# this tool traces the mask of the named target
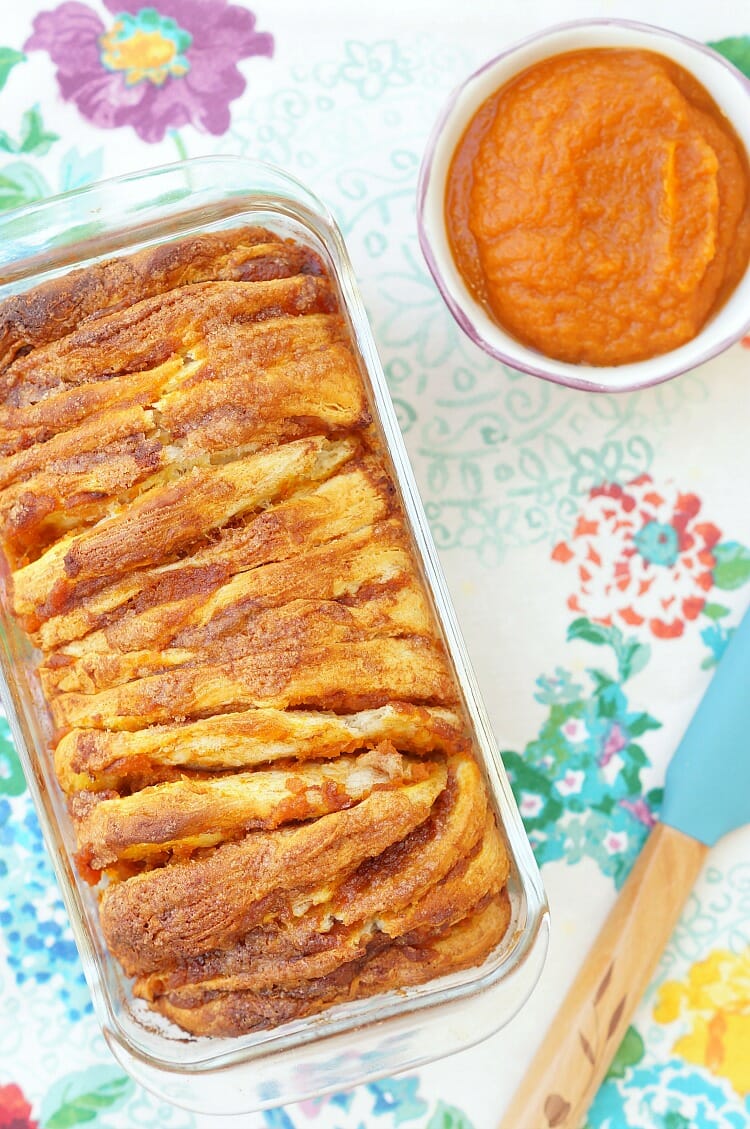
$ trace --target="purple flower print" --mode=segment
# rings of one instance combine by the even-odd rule
[[[628,740],[619,724],[614,721],[604,742],[603,748],[598,760],[599,765],[603,767],[609,764],[613,757],[628,746]]]
[[[158,0],[159,8],[143,6],[142,0],[103,0],[114,18],[108,28],[86,4],[69,0],[53,10],[37,14],[25,50],[46,50],[57,67],[58,83],[63,99],[74,102],[83,116],[102,129],[131,125],[145,142],[161,142],[167,130],[191,124],[217,136],[227,131],[230,123],[229,103],[243,93],[247,82],[236,65],[242,59],[258,55],[270,57],[275,46],[272,35],[256,31],[253,12],[222,0]]]
[[[619,800],[619,805],[642,824],[650,829],[656,824],[656,819],[650,807],[641,796],[635,800],[623,799]]]

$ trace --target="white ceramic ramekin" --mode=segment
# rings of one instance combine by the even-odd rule
[[[602,19],[561,24],[518,43],[486,63],[453,91],[436,124],[426,149],[420,173],[417,206],[419,238],[429,268],[442,295],[458,324],[477,345],[499,360],[519,370],[575,388],[606,392],[634,390],[663,382],[714,357],[750,331],[750,268],[731,295],[693,340],[676,349],[647,360],[615,366],[591,366],[554,360],[521,343],[498,325],[469,290],[455,264],[448,241],[444,212],[446,181],[452,156],[469,122],[484,101],[516,75],[545,58],[580,49],[604,47],[645,49],[664,55],[692,73],[708,91],[750,153],[750,83],[737,69],[708,47],[665,29],[628,21]]]

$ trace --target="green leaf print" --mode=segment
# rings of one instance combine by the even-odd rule
[[[742,36],[738,37],[730,37],[719,41],[709,42],[708,46],[722,55],[727,59],[745,75],[750,78],[750,36]]]
[[[16,208],[52,194],[44,177],[30,163],[17,161],[0,168],[0,211]]]
[[[427,1125],[426,1129],[473,1129],[473,1124],[464,1112],[457,1108],[446,1104],[441,1101],[437,1106],[430,1120]]]
[[[9,47],[0,47],[0,90],[2,90],[6,83],[11,70],[16,65],[26,59],[25,54]]]
[[[632,638],[625,638],[619,628],[595,622],[581,616],[570,624],[567,635],[568,640],[579,639],[599,646],[606,645],[612,647],[616,657],[620,682],[625,682],[644,668],[650,657],[650,647]],[[601,672],[590,672],[601,677]]]
[[[723,605],[716,603],[710,602],[705,604],[702,610],[702,614],[713,620],[717,620],[725,617],[730,613],[730,609]]]
[[[607,680],[601,682],[597,691],[598,701],[598,714],[600,718],[613,719],[617,717],[620,707],[620,695],[619,688],[616,683]]]
[[[668,1111],[665,1117],[664,1124],[664,1129],[692,1129],[691,1123],[687,1118],[677,1111]]]
[[[631,1025],[626,1032],[609,1069],[608,1078],[621,1079],[625,1077],[627,1069],[636,1065],[644,1058],[645,1046],[643,1039],[635,1027]]]
[[[115,1066],[97,1066],[88,1070],[68,1075],[59,1080],[46,1095],[42,1109],[42,1129],[68,1129],[96,1120],[100,1111],[118,1107],[131,1095],[135,1084]]]
[[[656,719],[647,713],[643,712],[635,716],[635,718],[629,722],[628,731],[631,737],[635,736],[639,736],[648,731],[661,728],[661,723]]]
[[[8,724],[4,718],[0,718],[0,795],[20,795],[26,788],[25,780],[10,732]]]
[[[552,792],[553,782],[545,772],[531,764],[515,751],[503,751],[501,755],[505,768],[512,776],[516,796],[522,798],[524,793],[539,798],[539,809],[537,815],[525,815],[524,820],[527,831],[537,826],[542,827],[559,819],[564,811],[564,806],[560,799]]]
[[[649,761],[643,750],[638,746],[631,743],[628,749],[628,758],[629,762],[621,771],[622,780],[628,789],[632,794],[637,795],[641,788],[641,782],[640,778],[642,769],[648,765]]]
[[[612,643],[612,628],[593,622],[587,618],[582,617],[573,621],[569,626],[567,634],[567,640],[580,639],[596,645],[607,645]]]
[[[737,542],[722,542],[712,550],[717,562],[713,570],[713,576],[716,587],[725,590],[733,590],[739,588],[750,580],[750,551],[744,546]]]
[[[623,643],[621,648],[616,647],[620,676],[622,681],[626,681],[644,668],[650,658],[650,646],[633,641]]]
[[[59,140],[59,135],[45,129],[38,106],[35,106],[25,112],[22,118],[20,140],[14,141],[7,132],[0,130],[0,150],[15,154],[33,154],[37,156],[44,156],[49,150],[54,141]]]

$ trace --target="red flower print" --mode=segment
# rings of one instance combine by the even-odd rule
[[[694,620],[701,612],[713,583],[712,570],[716,563],[712,550],[720,538],[720,531],[714,524],[700,520],[701,501],[694,493],[683,493],[672,483],[658,489],[649,475],[643,475],[624,486],[608,484],[592,489],[581,511],[571,537],[555,546],[551,557],[575,570],[578,590],[568,598],[569,609],[594,621],[628,627],[645,626],[655,637],[668,638],[682,635],[686,621]]]
[[[38,1129],[38,1122],[31,1119],[32,1108],[24,1096],[20,1088],[15,1084],[0,1086],[0,1129]]]

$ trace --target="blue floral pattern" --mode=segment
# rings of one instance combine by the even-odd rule
[[[407,86],[413,80],[408,61],[394,40],[388,40],[369,44],[356,41],[349,41],[346,46],[346,60],[338,72],[340,80],[354,84],[362,98],[373,100],[378,98],[390,87]]]
[[[7,963],[19,988],[23,989],[30,981],[38,985],[52,984],[70,1023],[92,1013],[92,1006],[68,920],[45,849],[36,815],[26,795],[11,801],[0,797],[0,928],[8,946]]]
[[[601,626],[582,618],[570,625],[568,640],[579,639],[602,648],[610,660],[610,670],[598,666],[586,670],[587,689],[568,672],[559,667],[553,676],[538,678],[536,700],[549,707],[549,714],[538,735],[520,755],[510,750],[502,754],[532,846],[541,864],[563,859],[571,866],[587,856],[595,860],[604,874],[612,877],[619,888],[626,877],[656,817],[662,795],[661,788],[644,789],[643,777],[651,762],[639,739],[662,724],[647,712],[631,708],[622,686],[649,661],[650,646],[626,638],[617,628]]]
[[[631,1126],[640,1129],[746,1129],[750,1119],[750,1101],[741,1102],[728,1085],[712,1079],[706,1072],[687,1065],[681,1058],[671,1058],[656,1070],[650,1065],[637,1066],[627,1071],[622,1079],[610,1076],[601,1088],[589,1113],[588,1129],[619,1129]]]
[[[412,1129],[474,1129],[472,1122],[462,1110],[439,1101],[431,1108],[429,1102],[420,1094],[420,1079],[416,1076],[406,1076],[398,1078],[386,1079],[364,1085],[356,1090],[332,1095],[319,1100],[305,1102],[296,1107],[267,1111],[264,1115],[264,1122],[268,1129],[300,1129],[321,1117],[327,1126],[340,1125],[336,1116],[339,1110],[346,1115],[346,1129],[369,1129],[377,1118],[377,1125],[383,1129],[397,1129],[401,1126],[408,1126]]]

